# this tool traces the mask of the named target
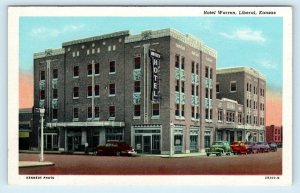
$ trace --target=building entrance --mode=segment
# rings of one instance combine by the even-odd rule
[[[80,151],[81,149],[81,136],[68,136],[67,140],[68,146],[68,151]]]
[[[44,149],[47,150],[58,150],[58,137],[56,133],[45,133],[44,136]]]
[[[143,153],[151,153],[151,136],[143,136]]]

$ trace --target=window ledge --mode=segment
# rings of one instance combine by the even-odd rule
[[[73,78],[79,78],[79,76],[73,76]]]
[[[141,116],[134,116],[133,119],[136,120],[141,119]]]
[[[109,97],[113,97],[117,95],[114,94],[109,94]]]
[[[100,74],[94,74],[94,76],[100,76]]]
[[[57,119],[52,119],[52,122],[57,122],[59,120]]]
[[[73,99],[79,99],[79,97],[73,97]]]
[[[110,121],[114,121],[115,119],[115,117],[109,117],[108,120]]]
[[[109,76],[110,75],[116,74],[116,72],[109,72]]]
[[[87,98],[92,98],[92,96],[87,96]]]
[[[185,117],[176,116],[175,119],[180,120],[185,120]]]
[[[194,118],[190,119],[193,121],[200,121],[200,119]]]
[[[100,119],[100,117],[96,117],[92,120],[97,121],[101,120]]]
[[[159,114],[158,116],[152,116],[151,119],[160,119],[160,118]]]
[[[100,95],[95,95],[94,98],[100,98]]]
[[[73,118],[72,122],[73,121],[75,122],[79,121],[79,118]]]
[[[87,118],[87,121],[92,121],[92,118]]]
[[[86,76],[88,77],[92,77],[94,75],[91,74],[89,75]]]
[[[206,122],[212,123],[212,120],[208,119],[205,119],[205,123]]]

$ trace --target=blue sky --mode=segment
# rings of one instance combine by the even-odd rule
[[[269,89],[280,92],[282,88],[282,68],[283,62],[282,51],[283,25],[281,17],[20,17],[20,70],[24,72],[32,72],[33,66],[33,53],[43,51],[49,48],[60,48],[63,42],[93,36],[124,30],[130,30],[131,34],[136,34],[142,31],[152,29],[173,28],[183,33],[189,33],[205,42],[210,47],[215,49],[218,54],[217,67],[246,66],[253,67],[266,75]]]

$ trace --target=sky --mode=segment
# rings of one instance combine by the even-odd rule
[[[20,85],[19,89],[20,93],[19,108],[31,108],[33,103],[33,54],[49,48],[61,48],[63,42],[79,39],[92,36],[96,36],[117,31],[129,30],[131,34],[137,34],[146,30],[155,30],[167,28],[173,28],[185,34],[190,34],[201,40],[207,45],[217,51],[217,68],[223,67],[246,66],[254,68],[265,75],[267,79],[266,108],[266,125],[274,124],[277,125],[282,125],[282,82],[283,78],[282,74],[283,58],[282,51],[283,31],[282,27],[283,21],[281,17],[21,17],[19,24],[19,45]]]

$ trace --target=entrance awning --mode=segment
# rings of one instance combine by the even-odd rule
[[[124,127],[125,125],[125,123],[124,122],[106,121],[100,121],[98,122],[65,122],[51,123],[47,123],[46,126],[51,128],[54,127],[106,127]]]

